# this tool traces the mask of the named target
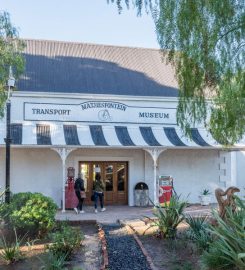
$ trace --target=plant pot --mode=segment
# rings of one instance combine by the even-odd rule
[[[205,206],[210,204],[211,200],[211,199],[210,195],[201,195],[199,196],[201,205]]]

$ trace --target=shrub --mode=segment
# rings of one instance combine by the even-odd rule
[[[81,228],[74,228],[67,225],[63,225],[60,230],[50,235],[53,243],[48,248],[52,253],[58,256],[65,256],[65,259],[68,260],[70,259],[73,252],[80,246],[82,241],[84,238],[84,236],[80,229]]]
[[[185,217],[184,214],[184,210],[187,205],[187,201],[181,201],[179,196],[175,196],[177,195],[171,197],[169,204],[165,204],[165,206],[164,207],[160,206],[155,206],[154,212],[153,213],[156,218],[157,216],[157,220],[149,218],[153,223],[153,226],[157,226],[160,236],[164,238],[175,238],[176,236],[177,230],[177,226],[183,221]]]
[[[242,270],[245,269],[245,256],[243,255],[245,248],[245,206],[244,202],[237,197],[235,197],[236,204],[238,205],[237,211],[233,212],[231,207],[227,207],[226,220],[222,220],[219,216],[217,212],[212,213],[217,220],[218,226],[211,227],[210,232],[215,236],[215,240],[210,246],[209,250],[205,252],[202,257],[202,261],[206,269],[238,269]]]
[[[209,246],[212,241],[212,237],[210,232],[208,230],[209,225],[207,222],[207,218],[202,216],[198,217],[193,217],[189,215],[190,216],[187,216],[185,221],[189,226],[189,230],[188,228],[187,234],[190,239],[194,241],[199,248],[204,250],[208,249]]]
[[[56,205],[51,198],[47,197],[40,193],[32,193],[28,192],[26,193],[18,193],[12,196],[10,204],[5,204],[0,210],[0,214],[6,222],[17,228],[18,230],[29,231],[30,234],[41,236],[49,231],[53,228],[55,220],[55,214],[57,209]]]

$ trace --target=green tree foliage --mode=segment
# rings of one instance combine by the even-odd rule
[[[238,141],[245,132],[245,109],[244,105],[245,89],[245,2],[240,0],[163,0],[116,0],[107,1],[116,4],[120,13],[123,7],[123,2],[129,9],[130,5],[137,8],[137,14],[140,15],[143,10],[150,11],[155,23],[157,36],[163,54],[167,61],[174,65],[179,86],[180,92],[180,96],[177,114],[177,119],[178,123],[187,134],[190,127],[203,123],[210,129],[214,137],[223,144],[232,144]]]
[[[6,84],[9,74],[9,66],[12,66],[13,68],[15,79],[23,72],[24,66],[24,61],[23,57],[21,53],[24,48],[24,43],[19,38],[17,29],[13,26],[11,22],[9,13],[0,10],[0,116],[3,116],[3,109],[6,98],[5,89],[6,91]]]

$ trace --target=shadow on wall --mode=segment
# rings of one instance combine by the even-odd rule
[[[26,61],[26,66],[25,73],[19,80],[17,84],[18,89],[24,91],[47,92],[59,92],[80,93],[103,94],[147,96],[159,96],[174,97],[178,96],[178,89],[159,84],[151,78],[146,76],[144,73],[121,67],[116,63],[89,58],[69,57],[61,56],[52,58],[43,56],[24,54]]]

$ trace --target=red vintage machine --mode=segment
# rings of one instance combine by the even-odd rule
[[[73,167],[69,167],[68,169],[67,167],[67,177],[65,189],[65,208],[68,209],[73,209],[77,204],[77,198],[75,194],[74,188],[75,178],[75,170]]]
[[[165,204],[169,204],[171,198],[173,193],[173,178],[171,176],[165,175],[160,175],[159,178],[159,201],[160,205],[164,206]]]

